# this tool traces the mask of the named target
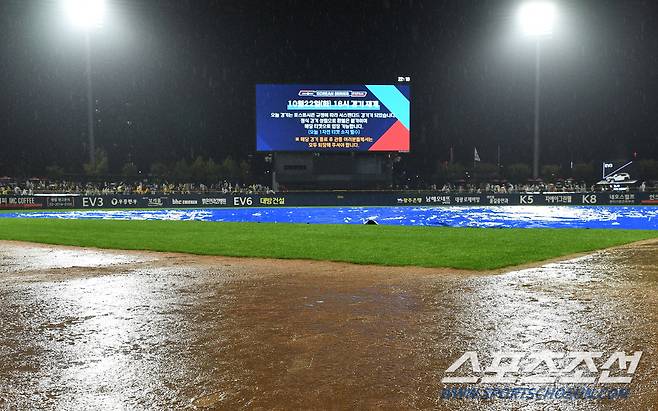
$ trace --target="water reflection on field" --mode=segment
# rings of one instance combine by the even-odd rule
[[[567,261],[497,275],[410,268],[363,266],[335,263],[131,253],[0,243],[0,404],[0,408],[17,409],[408,409],[651,410],[658,404],[658,350],[658,244],[654,241],[607,250]],[[644,351],[630,387],[630,398],[616,401],[440,400],[445,368],[466,351],[477,351],[485,363],[495,351],[538,352],[542,350],[624,352]],[[99,257],[98,266],[90,267],[87,256]],[[76,254],[81,258],[82,266],[70,266]]]

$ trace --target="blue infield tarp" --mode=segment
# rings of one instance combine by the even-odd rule
[[[658,208],[639,206],[532,206],[445,207],[332,207],[196,209],[132,210],[111,210],[48,212],[44,211],[32,212],[0,213],[0,218],[44,218],[77,219],[144,220],[163,220],[233,222],[335,224],[361,224],[370,219],[384,225],[430,226],[507,228],[583,228],[658,229]]]

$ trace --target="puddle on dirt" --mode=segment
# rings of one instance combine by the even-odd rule
[[[0,406],[9,408],[106,409],[170,408],[209,409],[213,408],[322,409],[326,408],[457,409],[650,409],[658,403],[657,366],[658,308],[658,244],[654,242],[602,251],[591,255],[498,275],[481,275],[421,269],[353,266],[348,264],[146,254],[95,251],[92,258],[84,251],[0,242],[1,269],[0,287]],[[476,351],[485,357],[494,351],[644,351],[633,380],[629,399],[618,401],[447,401],[439,399],[445,369],[465,351]],[[106,270],[100,275],[62,277],[60,271],[74,262],[79,267],[78,256],[93,259]],[[37,271],[42,281],[21,281]],[[57,271],[56,282],[48,279],[52,271]]]
[[[18,272],[27,271],[77,267],[102,267],[111,265],[132,263],[144,260],[144,257],[116,252],[72,248],[40,246],[29,247],[15,246],[8,246],[9,242],[0,247],[0,273]]]

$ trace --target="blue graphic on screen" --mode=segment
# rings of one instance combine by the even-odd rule
[[[257,151],[387,151],[408,152],[410,147],[410,90],[408,85],[302,85],[260,84],[256,87],[256,113]]]

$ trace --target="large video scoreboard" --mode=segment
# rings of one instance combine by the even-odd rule
[[[410,92],[409,85],[316,85],[258,84],[256,88],[256,113],[257,151],[374,151],[408,152],[410,147]]]

